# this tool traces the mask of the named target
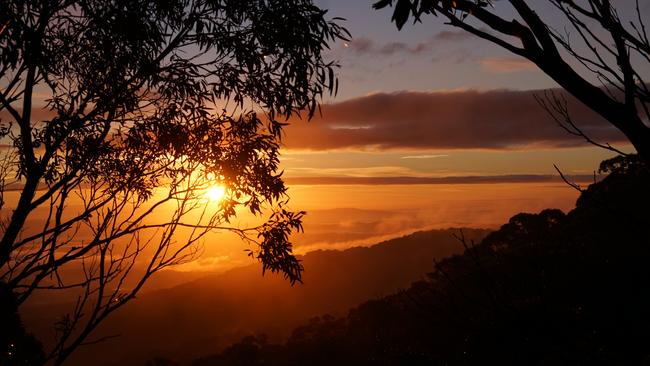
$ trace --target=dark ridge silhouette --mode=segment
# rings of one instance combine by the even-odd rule
[[[41,344],[30,334],[26,332],[18,312],[17,302],[14,295],[9,287],[4,283],[0,281],[0,365],[6,366],[31,365],[39,365],[43,363],[44,359],[44,355]]]
[[[650,267],[649,194],[650,172],[637,157],[625,158],[620,157],[601,163],[601,170],[610,174],[605,179],[584,189],[573,210],[567,214],[550,208],[537,214],[518,214],[475,246],[466,238],[466,251],[437,263],[427,279],[413,283],[409,289],[380,299],[367,302],[351,310],[346,317],[320,316],[295,329],[285,344],[274,344],[263,336],[248,336],[218,354],[195,360],[192,366],[249,365],[558,365],[647,365],[650,361]]]
[[[462,252],[462,245],[453,236],[459,229],[449,229],[420,232],[367,247],[357,247],[341,251],[331,250],[318,250],[301,257],[305,270],[303,284],[292,287],[279,275],[267,274],[262,278],[259,265],[254,264],[219,274],[213,274],[182,285],[141,295],[138,299],[115,314],[98,332],[98,336],[121,335],[101,343],[81,348],[69,360],[70,365],[108,365],[144,365],[146,360],[155,365],[165,364],[166,360],[187,361],[217,351],[249,334],[266,333],[272,341],[281,341],[290,335],[291,329],[312,317],[325,313],[344,315],[348,309],[370,299],[381,297],[407,287],[429,270],[434,261]],[[35,318],[41,311],[33,307],[25,317],[41,336],[47,335],[52,321],[48,318],[57,313],[50,305],[48,314]],[[488,234],[487,230],[463,229],[468,237],[479,239]],[[96,357],[97,353],[103,355],[100,362]]]

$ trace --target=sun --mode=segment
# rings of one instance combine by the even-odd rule
[[[218,202],[222,200],[224,198],[226,191],[225,187],[221,185],[213,185],[206,190],[205,195],[208,200],[214,202]]]

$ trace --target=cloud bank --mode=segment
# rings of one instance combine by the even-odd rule
[[[543,91],[522,91],[498,90],[483,92],[469,90],[449,92],[414,92],[380,93],[322,106],[322,116],[317,116],[311,122],[295,119],[286,130],[285,145],[291,149],[323,150],[338,149],[500,149],[574,147],[587,145],[584,139],[571,135],[564,130],[537,104],[534,95],[543,95]],[[612,143],[626,142],[625,136],[593,112],[571,97],[567,97],[571,114],[578,126],[593,139]]]
[[[382,43],[366,37],[357,37],[347,44],[349,49],[358,55],[376,55],[389,56],[399,54],[418,55],[432,50],[434,45],[433,39],[432,39],[412,45],[404,42],[396,42]]]
[[[483,68],[489,71],[497,73],[510,73],[522,71],[534,71],[538,70],[537,66],[530,61],[522,58],[508,57],[490,57],[486,58],[483,58],[477,61]]]
[[[437,184],[481,184],[504,183],[563,183],[563,180],[557,175],[530,175],[509,175],[487,176],[464,176],[430,177],[392,176],[380,177],[351,177],[347,176],[335,177],[288,177],[284,180],[290,185],[398,185]],[[565,178],[572,182],[588,183],[592,183],[594,178],[601,179],[600,175],[596,177],[592,175],[566,175]]]

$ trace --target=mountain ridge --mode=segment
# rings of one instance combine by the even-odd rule
[[[217,351],[249,334],[267,334],[272,341],[286,338],[294,327],[312,317],[327,313],[341,315],[350,308],[370,299],[379,298],[403,288],[432,270],[434,261],[462,252],[463,247],[453,235],[461,229],[449,229],[420,231],[398,238],[383,241],[372,246],[350,248],[343,250],[316,250],[300,257],[305,268],[304,284],[293,286],[276,274],[261,275],[261,268],[256,264],[232,269],[222,273],[209,275],[169,288],[144,293],[133,303],[119,310],[98,329],[96,337],[121,334],[118,338],[82,348],[70,359],[69,365],[84,365],[90,362],[97,365],[141,365],[155,357],[186,361]],[[483,229],[462,229],[465,238],[479,240],[490,232]],[[35,332],[41,336],[48,325],[41,318],[40,331]],[[101,361],[95,358],[96,354],[111,355]],[[33,325],[33,320],[26,316],[27,325]]]

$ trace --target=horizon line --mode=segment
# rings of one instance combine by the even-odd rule
[[[285,177],[284,180],[287,185],[406,185],[429,184],[488,184],[511,183],[565,183],[561,176],[549,174],[513,174],[509,175],[458,176],[432,177],[394,176],[364,177],[351,177],[347,176],[331,177],[316,176],[312,177]],[[584,174],[576,175],[565,175],[566,179],[572,182],[589,183],[593,183],[598,181],[604,176],[599,174],[586,175]]]

